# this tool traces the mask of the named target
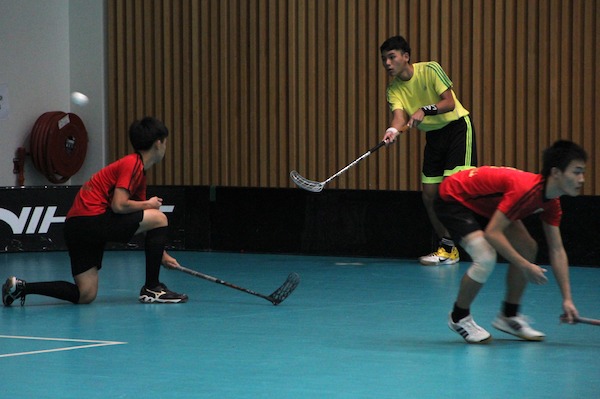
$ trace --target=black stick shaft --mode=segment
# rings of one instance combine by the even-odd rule
[[[235,289],[270,301],[272,303],[276,303],[271,297],[254,291],[228,282],[217,278],[182,266],[177,267],[173,267],[173,269],[181,271],[194,276]]]
[[[600,326],[600,320],[583,317],[578,317],[577,319],[576,317],[576,322],[581,323],[593,325]]]
[[[595,319],[583,317],[575,317],[573,321],[575,323],[580,323],[592,325],[600,326],[600,319]],[[567,318],[565,314],[560,315],[561,322],[566,322]]]
[[[333,175],[327,179],[321,184],[326,184],[337,177],[342,174],[355,165],[376,151],[380,148],[385,145],[385,141],[383,141],[379,143],[379,144],[375,146],[358,158]]]

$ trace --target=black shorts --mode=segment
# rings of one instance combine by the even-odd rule
[[[440,184],[443,178],[461,170],[468,169],[477,166],[477,155],[474,129],[468,115],[450,123],[441,129],[432,131],[426,132],[426,144],[424,149],[424,153],[422,171],[422,183],[429,184]]]
[[[135,234],[143,217],[143,211],[126,214],[116,214],[109,210],[103,214],[95,216],[88,216],[72,217],[67,219],[64,226],[64,235],[71,262],[72,275],[75,276],[94,267],[101,268],[103,255],[106,243],[111,242],[128,243]]]
[[[487,225],[487,219],[480,216],[456,201],[444,201],[438,195],[434,203],[434,209],[440,221],[448,231],[455,243],[459,243],[467,235],[478,230],[483,230],[482,226]]]

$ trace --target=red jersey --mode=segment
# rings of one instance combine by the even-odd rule
[[[496,210],[500,210],[510,220],[519,220],[538,212],[542,220],[550,225],[559,226],[562,212],[559,198],[551,199],[546,199],[544,195],[545,181],[541,175],[506,167],[483,166],[478,168],[458,172],[444,179],[439,188],[440,197],[445,201],[455,200],[479,215],[490,218]]]
[[[140,154],[130,154],[110,164],[99,171],[95,174],[81,187],[76,196],[73,204],[66,217],[68,218],[78,216],[93,216],[105,213],[110,208],[115,188],[117,187],[125,189],[129,191],[131,199],[142,201],[146,199],[146,178],[142,160]]]

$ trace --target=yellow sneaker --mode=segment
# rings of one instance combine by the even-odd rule
[[[423,256],[419,258],[419,262],[423,265],[428,266],[445,265],[449,265],[454,264],[460,261],[459,253],[457,248],[453,247],[450,253],[445,250],[441,245],[436,251],[430,254]]]

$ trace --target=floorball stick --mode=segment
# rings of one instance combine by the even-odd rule
[[[575,317],[573,323],[575,324],[580,323],[593,325],[600,326],[600,320],[583,317]],[[562,314],[560,318],[562,323],[567,321],[566,315]]]
[[[362,155],[327,179],[321,182],[310,180],[302,176],[296,171],[294,170],[290,172],[290,177],[297,186],[305,190],[313,192],[321,192],[326,184],[333,180],[364,159],[376,151],[387,143],[386,141],[382,141]],[[409,129],[408,124],[399,130],[399,132],[403,132]]]
[[[274,305],[277,305],[284,301],[295,289],[298,285],[300,281],[300,276],[296,273],[290,273],[284,283],[272,293],[269,295],[265,295],[246,288],[241,287],[217,278],[182,266],[177,266],[175,267],[169,267],[169,268],[181,271],[188,274],[216,283],[265,299],[269,301]]]

